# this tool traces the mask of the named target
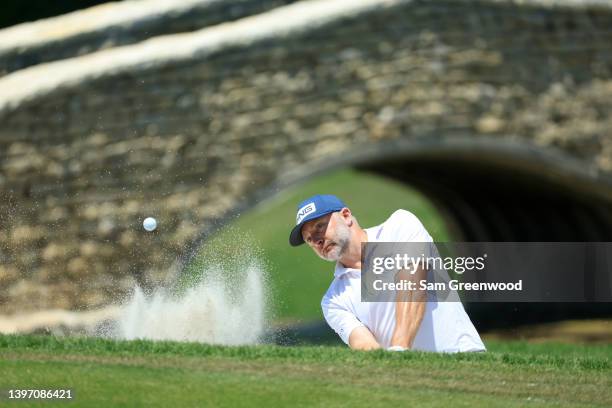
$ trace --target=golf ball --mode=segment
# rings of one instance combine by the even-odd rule
[[[155,218],[151,217],[146,217],[143,222],[143,226],[146,231],[151,231],[155,230],[157,226],[157,222]]]

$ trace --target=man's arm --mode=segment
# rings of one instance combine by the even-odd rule
[[[360,350],[370,350],[382,348],[377,341],[374,336],[369,329],[364,326],[360,326],[352,330],[349,337],[349,345],[351,349]]]
[[[368,350],[380,348],[379,344],[368,328],[363,325],[353,313],[345,308],[332,297],[324,296],[321,305],[325,319],[329,325],[351,349],[362,350]]]
[[[426,270],[420,266],[414,274],[404,270],[397,273],[396,280],[405,280],[414,282],[415,290],[398,291],[396,298],[396,325],[391,340],[391,346],[399,346],[407,349],[412,348],[413,343],[419,328],[423,319],[426,308],[427,292],[419,289],[419,282],[426,279]]]

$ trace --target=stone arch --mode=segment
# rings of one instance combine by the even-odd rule
[[[470,241],[606,241],[612,239],[612,178],[607,175],[595,175],[584,168],[580,161],[558,149],[542,147],[523,140],[511,140],[480,136],[475,138],[467,136],[448,139],[409,140],[405,139],[359,147],[297,167],[255,194],[252,201],[237,207],[228,218],[251,209],[254,203],[260,203],[289,187],[336,169],[348,167],[392,178],[421,190],[445,214],[447,223],[454,231],[456,239]],[[537,218],[555,205],[557,210],[569,209],[564,218]],[[215,230],[214,226],[202,231],[198,239],[189,246],[194,247]],[[477,188],[468,189],[461,183],[472,180]],[[551,221],[567,224],[567,228],[557,229]],[[487,194],[495,195],[494,200],[486,198]],[[450,184],[446,178],[454,174]],[[506,217],[513,215],[517,217],[511,220]],[[520,196],[518,202],[511,196]],[[494,187],[492,180],[500,184]],[[470,229],[470,220],[475,225]]]
[[[0,303],[7,313],[17,308],[98,306],[131,287],[135,278],[155,285],[166,280],[167,270],[207,225],[222,224],[228,213],[254,205],[262,189],[299,178],[295,173],[346,154],[358,156],[361,167],[427,186],[428,174],[407,173],[402,155],[413,149],[437,146],[446,156],[446,168],[462,170],[436,177],[456,177],[449,189],[465,200],[469,189],[469,162],[481,165],[494,157],[499,168],[517,169],[519,163],[545,163],[519,180],[525,184],[537,173],[557,186],[547,197],[568,197],[584,206],[590,199],[609,204],[612,163],[612,65],[607,55],[611,39],[612,11],[598,2],[576,4],[571,1],[520,3],[495,1],[317,0],[297,3],[251,17],[189,33],[154,38],[144,42],[26,68],[0,78],[0,240],[3,287]],[[485,205],[467,203],[463,212],[454,215],[467,239],[505,237],[484,222],[480,232],[467,229],[471,212],[503,213],[502,201],[492,199]],[[146,215],[155,215],[161,223],[156,234],[145,234],[139,224]],[[422,168],[434,171],[440,162],[431,151],[419,159]],[[483,142],[495,148],[490,158],[475,155]],[[595,212],[593,204],[575,210],[589,219]],[[566,190],[565,178],[577,180],[571,190]],[[606,225],[603,218],[591,218],[595,225]],[[593,235],[575,230],[577,239]],[[500,165],[519,155],[510,167]],[[464,160],[449,160],[463,151]],[[547,155],[519,153],[530,149]],[[394,165],[380,165],[394,156]],[[522,205],[511,206],[521,215]],[[522,237],[517,229],[508,236]],[[446,195],[428,191],[439,199]]]

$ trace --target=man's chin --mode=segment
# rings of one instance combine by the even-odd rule
[[[330,262],[336,262],[339,260],[336,258],[334,258],[327,256],[319,254],[318,254],[321,259]]]
[[[320,255],[321,258],[327,261],[332,262],[337,262],[340,258],[341,256],[340,251],[335,248],[334,248],[325,255]]]

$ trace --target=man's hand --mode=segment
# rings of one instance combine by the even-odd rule
[[[396,281],[405,280],[415,282],[415,290],[398,291],[396,298],[396,325],[391,340],[391,346],[399,346],[407,349],[412,347],[415,338],[424,316],[427,298],[427,292],[419,289],[419,282],[427,278],[426,271],[420,266],[414,274],[404,270],[397,273]]]
[[[381,348],[380,344],[379,344],[370,330],[363,326],[354,328],[349,337],[349,345],[351,349],[360,350],[372,350]]]

